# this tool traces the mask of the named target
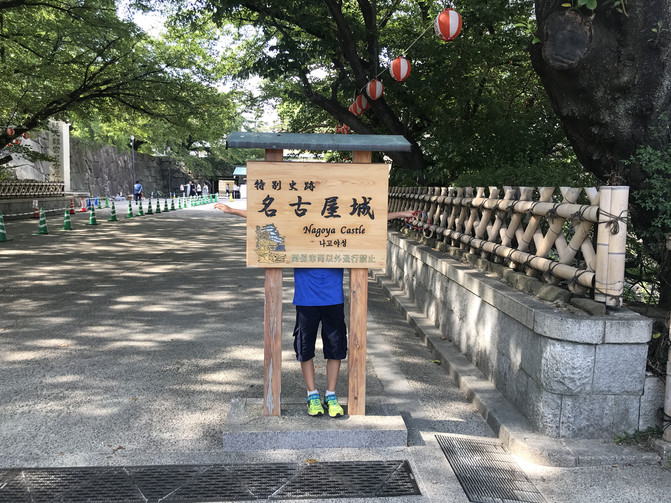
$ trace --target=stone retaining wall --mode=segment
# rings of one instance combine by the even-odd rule
[[[131,193],[134,182],[131,152],[123,152],[112,146],[92,147],[86,145],[74,138],[70,138],[70,186],[72,192],[82,192],[95,196],[110,196],[122,192],[126,194]],[[140,180],[147,196],[152,192],[160,191],[166,194],[170,191],[178,192],[179,185],[193,179],[185,172],[183,164],[168,157],[154,156],[135,152],[134,156],[135,178]],[[55,181],[50,179],[50,163],[43,161],[32,162],[18,155],[10,164],[18,180]],[[50,137],[56,133],[49,131],[34,134],[27,142],[33,150],[49,154]]]
[[[646,428],[657,421],[657,411],[663,404],[663,386],[646,377],[647,344],[651,336],[652,320],[622,308],[604,309],[602,314],[590,314],[571,303],[569,291],[559,296],[561,289],[538,283],[535,289],[554,302],[548,302],[510,286],[490,272],[477,270],[463,255],[463,250],[453,249],[453,257],[411,240],[396,232],[389,232],[387,273],[424,313],[519,409],[541,433],[554,437],[573,438],[599,438]],[[507,276],[514,282],[514,276],[525,276],[509,270]]]

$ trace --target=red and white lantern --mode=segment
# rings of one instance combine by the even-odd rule
[[[341,128],[342,135],[343,134],[349,134],[350,132],[351,131],[349,126],[345,124],[343,124]]]
[[[444,41],[451,41],[458,36],[462,28],[462,17],[454,10],[449,8],[442,11],[435,19],[434,26],[435,34]]]
[[[358,106],[355,101],[355,103],[351,104],[349,108],[349,110],[353,115],[358,116],[362,113],[362,111]]]
[[[22,132],[22,136],[24,139],[28,139],[30,138],[30,134],[28,132],[24,132],[23,134]]]
[[[336,126],[335,128],[335,132],[336,134],[340,134],[341,132],[341,128],[340,126]]]
[[[6,134],[9,136],[13,136],[15,132],[13,128],[7,128],[6,130]]]
[[[384,86],[382,82],[376,79],[372,79],[366,86],[366,91],[368,95],[372,100],[376,100],[380,98],[383,94],[384,90]]]
[[[14,144],[20,145],[21,143],[21,138],[15,138],[13,141]]]
[[[356,104],[362,112],[367,110],[370,106],[369,102],[363,94],[361,94],[357,96],[356,100]]]
[[[401,56],[394,59],[389,67],[389,71],[391,75],[396,81],[401,82],[408,78],[410,75],[411,69],[411,65],[408,59],[402,56]]]

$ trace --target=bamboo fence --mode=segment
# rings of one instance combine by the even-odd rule
[[[556,187],[504,187],[502,191],[499,187],[457,188],[435,187],[391,187],[389,195],[389,211],[414,210],[415,216],[405,222],[407,226],[422,232],[424,236],[464,250],[523,272],[530,276],[537,276],[551,284],[565,283],[570,290],[583,295],[591,294],[595,300],[614,307],[621,306],[624,287],[624,275],[628,196],[629,188],[625,186],[607,186],[599,189],[592,187],[584,188]],[[578,203],[582,195],[586,204]]]
[[[0,182],[0,199],[15,199],[37,197],[62,197],[64,194],[64,182],[47,182],[25,181],[11,181],[7,182]]]

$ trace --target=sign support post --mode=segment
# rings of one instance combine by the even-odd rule
[[[280,416],[281,412],[280,393],[281,395],[282,331],[282,268],[265,268],[265,292],[264,315],[264,387],[263,416]],[[265,161],[283,161],[283,149],[265,149]]]
[[[367,326],[368,272],[368,268],[350,268],[350,324],[348,370],[348,415],[365,415],[366,391],[366,360]],[[372,159],[372,151],[353,151],[353,163],[370,163]]]

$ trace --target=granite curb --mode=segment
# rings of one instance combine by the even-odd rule
[[[401,310],[410,325],[439,360],[444,370],[473,404],[498,436],[507,450],[511,453],[535,464],[557,467],[579,467],[621,464],[659,464],[661,460],[660,452],[649,452],[637,447],[617,445],[610,439],[557,439],[540,434],[534,431],[530,423],[504,395],[443,335],[387,276],[372,272],[373,279],[382,287],[396,307]]]

